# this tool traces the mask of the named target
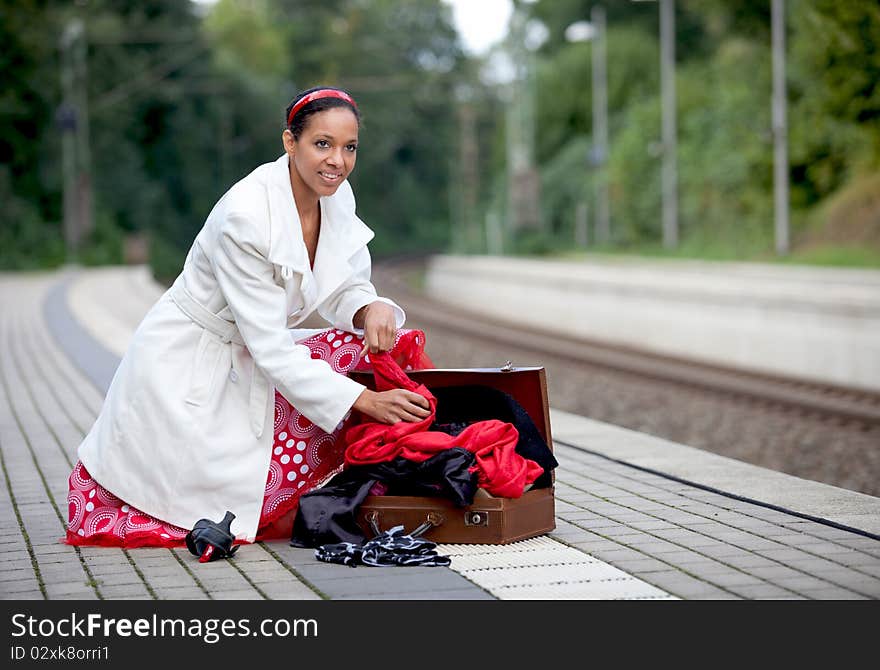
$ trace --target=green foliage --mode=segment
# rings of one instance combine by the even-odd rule
[[[510,253],[523,256],[544,256],[553,254],[557,254],[568,246],[561,242],[558,236],[542,231],[529,230],[527,229],[514,232],[510,245]]]
[[[848,246],[874,250],[880,254],[880,172],[856,178],[811,211],[797,231],[797,247],[814,252],[818,247],[826,246],[843,247]]]
[[[150,235],[148,239],[150,263],[154,276],[158,282],[166,286],[170,286],[175,278],[181,272],[187,249],[172,243],[162,236]]]
[[[590,44],[578,43],[565,46],[553,55],[540,60],[537,81],[536,137],[536,158],[540,164],[550,160],[554,154],[560,151],[573,135],[589,135],[591,131],[591,113],[592,97],[590,85],[591,79]]]
[[[461,56],[447,7],[437,0],[377,1],[368,4],[352,0],[325,2],[291,2],[266,0],[254,3],[219,2],[207,20],[207,28],[216,46],[218,64],[228,76],[242,77],[242,100],[273,99],[274,118],[254,108],[249,127],[241,132],[257,135],[259,127],[271,131],[267,138],[260,134],[261,162],[275,158],[281,152],[280,137],[285,107],[297,91],[316,85],[337,85],[349,90],[358,102],[363,121],[360,135],[358,164],[351,177],[361,217],[378,233],[371,247],[375,256],[413,249],[441,248],[449,244],[449,167],[446,157],[455,151],[454,83]],[[242,24],[260,36],[255,40],[240,34]],[[239,170],[239,177],[247,173],[256,163]]]
[[[770,144],[769,98],[755,96],[755,90],[770,90],[770,70],[765,48],[745,39],[731,38],[719,46],[712,59],[691,61],[679,66],[677,76],[679,212],[682,243],[702,247],[717,239],[735,250],[760,249],[767,240],[762,231],[771,213],[772,148]],[[613,240],[619,245],[656,244],[660,240],[662,200],[660,178],[661,159],[658,42],[635,26],[608,30],[608,105],[612,137],[608,171]],[[585,170],[577,165],[567,147],[561,146],[543,162],[546,215],[559,227],[560,216],[572,219],[572,197],[559,197],[558,180],[568,173],[583,184]],[[589,90],[570,86],[576,67],[573,56],[578,48],[582,81],[589,82],[589,47],[570,45],[557,49],[552,63],[545,68],[545,90],[576,90],[589,100]],[[591,106],[572,102],[570,94],[540,96],[542,106],[550,109],[556,123],[548,125],[558,138],[588,131],[585,118]],[[593,193],[595,172],[589,174],[589,194]],[[568,186],[568,193],[578,193],[573,184]],[[553,146],[553,135],[545,142]],[[538,127],[540,137],[545,124]]]
[[[46,267],[59,264],[65,258],[61,232],[60,167],[52,148],[57,144],[54,117],[56,106],[53,101],[57,87],[57,60],[54,40],[46,37],[59,34],[59,23],[45,8],[45,3],[32,0],[13,3],[3,2],[0,6],[0,77],[4,85],[0,88],[0,220],[0,268],[7,269]]]
[[[773,253],[773,152],[771,118],[770,4],[762,0],[683,0],[676,5],[679,254],[734,258],[755,257]],[[840,245],[865,231],[840,225],[841,215],[833,220],[824,204],[839,190],[880,171],[880,6],[855,0],[788,3],[788,24],[789,142],[792,224],[795,234],[802,220],[813,220],[812,229],[833,228],[838,234],[825,233],[825,243]],[[616,247],[658,252],[661,235],[661,172],[659,58],[656,27],[630,20],[624,32],[609,10],[608,55],[610,154],[608,169],[613,241]],[[547,21],[552,33],[539,79],[538,152],[544,187],[542,209],[556,231],[568,237],[570,229],[559,222],[571,218],[571,196],[561,197],[562,192],[574,193],[574,184],[566,184],[566,166],[575,167],[567,143],[590,131],[590,45],[564,43],[562,33],[567,23],[588,18],[588,3],[571,0],[551,3],[546,0],[536,4],[533,14]],[[880,200],[860,205],[861,219],[880,216]],[[794,235],[795,244],[806,245],[817,236]],[[587,192],[592,195],[594,174],[588,174]],[[864,241],[880,251],[880,240],[873,238]]]
[[[789,82],[791,95],[790,123],[793,196],[797,205],[803,207],[812,206],[856,176],[880,171],[880,8],[874,3],[814,1],[807,3],[796,3],[790,22],[792,32]]]
[[[536,126],[536,157],[541,164],[570,142],[572,136],[590,135],[592,131],[592,50],[589,43],[576,43],[565,45],[541,60],[538,72]],[[656,65],[658,49],[656,39],[630,27],[609,29],[607,44],[608,78],[607,103],[613,130],[622,123],[622,112],[632,104],[648,96],[655,95],[658,89],[659,71]]]
[[[810,247],[796,250],[791,254],[778,260],[785,263],[819,265],[826,266],[880,269],[880,252],[876,247],[870,248],[849,245],[841,246],[830,244],[823,244],[822,246]]]
[[[592,144],[592,123],[591,48],[589,44],[577,43],[561,47],[543,60],[538,76],[537,158],[541,165],[543,215],[550,228],[572,241],[575,213],[578,203],[583,200],[595,211],[595,171],[587,161]],[[652,116],[644,108],[660,110],[656,99],[659,73],[656,66],[657,42],[634,27],[608,29],[608,106],[611,132],[615,133],[610,160],[610,185],[617,223],[617,207],[622,208],[621,229],[612,231],[619,241],[634,239],[651,230],[657,202],[642,190],[652,182],[657,163],[648,154],[649,138],[659,136],[659,132],[651,134]]]
[[[622,120],[621,129],[615,137],[609,164],[609,195],[612,225],[612,238],[623,244],[630,244],[639,241],[649,244],[659,241],[661,225],[660,221],[662,202],[660,176],[660,100],[655,96],[629,105]]]
[[[63,262],[65,257],[65,248],[59,227],[48,224],[44,221],[38,207],[33,203],[17,195],[14,190],[9,168],[0,165],[0,217],[0,270],[26,270],[57,266]]]
[[[699,39],[706,47],[707,51],[702,56],[709,54],[715,49],[711,45],[717,45],[730,38],[748,38],[758,43],[769,44],[771,37],[771,2],[767,0],[676,0],[677,44],[686,47],[689,51],[693,44],[687,39],[678,25],[683,17],[691,26],[690,31],[699,35]],[[803,2],[789,0],[786,4],[790,7]],[[689,59],[692,54],[685,52],[680,55],[684,59]]]
[[[224,71],[243,73],[254,79],[275,82],[281,82],[288,72],[290,63],[287,59],[287,48],[284,42],[283,33],[274,26],[275,20],[273,3],[266,0],[259,0],[243,3],[232,0],[220,0],[212,9],[206,18],[204,26],[214,45],[213,56],[219,68]]]
[[[593,184],[587,161],[590,145],[589,137],[582,135],[571,138],[564,147],[541,169],[541,192],[542,216],[545,226],[555,234],[570,241],[574,239],[575,218],[578,205],[582,202],[590,203],[590,188]]]
[[[446,245],[449,241],[449,164],[446,158],[458,150],[455,140],[456,125],[455,98],[456,69],[461,57],[448,8],[438,0],[376,0],[368,4],[352,0],[344,2],[296,3],[296,20],[282,23],[298,90],[320,84],[338,85],[349,90],[358,102],[364,120],[360,135],[358,165],[351,179],[357,196],[359,215],[376,230],[378,247]]]
[[[124,232],[116,225],[114,221],[105,211],[96,218],[94,228],[78,254],[77,260],[85,265],[95,265],[122,264],[124,260],[123,252]]]
[[[679,79],[679,172],[681,236],[710,239],[718,237],[734,248],[746,249],[767,239],[762,233],[772,219],[772,142],[769,97],[756,97],[755,90],[769,91],[771,73],[764,49],[750,42],[730,39],[708,65],[694,64],[682,70]]]
[[[257,166],[280,156],[285,107],[297,91],[321,83],[349,88],[358,101],[364,117],[359,165],[352,177],[362,218],[377,231],[380,253],[400,248],[441,248],[449,242],[449,157],[457,148],[454,86],[461,58],[448,7],[439,0],[314,1],[260,0],[244,3],[221,0],[202,20],[193,3],[174,0],[93,0],[87,3],[22,2],[1,4],[0,39],[4,45],[0,60],[5,85],[0,95],[0,194],[6,196],[0,216],[1,267],[50,266],[65,260],[61,231],[61,144],[53,118],[62,98],[57,38],[70,18],[79,17],[86,25],[90,148],[95,230],[75,260],[82,262],[118,262],[125,234],[147,235],[155,273],[165,278],[178,271],[187,250],[216,200],[235,182]]]
[[[530,15],[544,23],[549,30],[549,38],[543,48],[544,54],[551,54],[566,45],[564,33],[566,28],[571,24],[578,21],[590,21],[593,5],[601,4],[606,10],[606,21],[609,26],[626,26],[634,29],[644,35],[656,35],[659,28],[657,6],[655,2],[638,3],[633,1],[597,3],[593,0],[540,0],[535,3],[527,6]]]
[[[177,274],[187,250],[216,200],[239,178],[280,154],[284,109],[296,91],[318,84],[339,85],[353,92],[363,114],[358,165],[352,177],[360,216],[378,233],[371,247],[376,257],[400,252],[449,249],[454,225],[461,251],[486,252],[485,215],[502,216],[508,206],[506,101],[500,89],[479,83],[480,59],[465,59],[451,25],[451,9],[441,0],[220,0],[203,18],[193,3],[174,0],[95,0],[76,2],[0,1],[0,199],[0,268],[42,268],[73,260],[88,263],[122,262],[126,235],[146,235],[155,273],[167,282]],[[736,258],[773,256],[770,3],[766,0],[676,0],[678,181],[681,245],[675,254]],[[880,250],[878,180],[880,173],[880,5],[859,0],[803,0],[787,3],[788,132],[794,257],[869,263]],[[586,161],[592,143],[592,45],[565,42],[565,27],[590,17],[593,0],[540,0],[517,5],[547,25],[550,37],[536,54],[535,158],[540,176],[542,231],[507,233],[505,253],[547,253],[572,247],[577,207],[583,201],[595,213],[595,168]],[[658,2],[606,2],[610,152],[607,163],[613,248],[669,255],[661,246],[661,134]],[[89,127],[95,228],[74,259],[66,254],[62,234],[62,134],[55,117],[62,98],[60,35],[72,17],[84,19],[87,34]],[[474,111],[474,133],[460,125],[458,102],[466,98]]]

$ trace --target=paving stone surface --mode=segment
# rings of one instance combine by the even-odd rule
[[[0,274],[0,465],[4,477],[0,489],[0,599],[476,599],[649,598],[672,599],[880,599],[880,540],[873,535],[738,498],[611,459],[590,449],[589,441],[556,444],[556,530],[539,540],[567,559],[561,562],[537,551],[518,566],[447,568],[351,568],[317,562],[312,550],[290,547],[283,540],[244,547],[234,560],[201,564],[184,549],[126,549],[71,547],[59,542],[65,531],[67,478],[76,460],[76,448],[100,410],[108,372],[119,356],[79,323],[66,304],[66,291],[85,271],[77,273]],[[94,297],[95,319],[121,301],[113,297],[127,292],[125,321],[132,329],[137,322],[136,300],[147,305],[156,292],[120,268],[117,282],[90,282]],[[528,540],[518,546],[483,546],[485,561],[497,561],[499,556],[527,555]],[[466,553],[451,545],[442,547],[453,559]],[[80,290],[78,301],[89,297]]]

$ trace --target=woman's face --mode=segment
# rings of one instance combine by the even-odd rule
[[[358,138],[358,122],[353,112],[345,107],[334,107],[310,116],[298,140],[287,130],[284,134],[284,146],[290,158],[292,180],[300,186],[306,188],[305,194],[317,197],[333,195],[355,167]]]

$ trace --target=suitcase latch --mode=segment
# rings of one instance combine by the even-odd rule
[[[425,521],[409,533],[412,537],[417,537],[434,527],[438,527],[444,523],[445,519],[443,515],[435,511],[427,512]],[[379,513],[375,510],[371,510],[364,517],[372,530],[375,536],[381,535],[381,531],[379,525]]]
[[[489,526],[489,516],[488,512],[482,511],[471,511],[473,510],[465,512],[464,518],[464,522],[466,526]]]

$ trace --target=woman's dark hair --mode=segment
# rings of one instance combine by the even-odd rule
[[[308,103],[299,110],[291,121],[286,127],[292,132],[294,138],[298,140],[306,126],[309,117],[313,114],[337,107],[344,107],[353,112],[360,126],[361,117],[358,108],[342,98],[328,97],[319,98]],[[286,108],[285,123],[289,117],[291,110],[301,98],[315,91],[328,89],[340,91],[348,95],[347,91],[339,88],[324,86],[316,86],[298,93]]]

